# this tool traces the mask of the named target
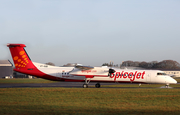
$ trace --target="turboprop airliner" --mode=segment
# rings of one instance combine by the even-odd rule
[[[177,82],[176,80],[167,75],[162,71],[156,70],[136,70],[120,69],[107,67],[101,66],[103,67],[95,67],[78,65],[74,67],[64,67],[52,66],[44,64],[33,62],[32,62],[24,48],[27,45],[21,44],[7,44],[10,50],[15,67],[14,71],[15,71],[26,74],[50,80],[70,82],[70,81],[75,82],[84,82],[83,87],[83,88],[87,88],[89,83],[92,82],[96,82],[95,87],[98,88],[102,85],[99,84],[102,82],[107,82],[114,83],[112,82],[123,83],[134,83],[143,84],[141,83],[148,84],[165,84],[167,88],[170,84],[176,84]]]

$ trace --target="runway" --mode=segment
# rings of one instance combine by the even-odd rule
[[[56,82],[52,83],[10,83],[0,84],[0,88],[34,88],[49,87],[54,87],[69,88],[84,88],[82,87],[84,83],[85,82]],[[101,84],[101,88],[144,88],[142,89],[147,88],[163,88],[163,84],[162,83],[162,87],[138,87],[138,85],[137,83],[137,87],[120,87],[122,86],[118,87],[106,87],[102,85],[116,85],[120,83],[99,83]],[[89,88],[95,88],[95,84],[97,84],[93,82],[88,84]],[[179,89],[180,87],[175,87]],[[171,86],[170,88],[172,88]]]

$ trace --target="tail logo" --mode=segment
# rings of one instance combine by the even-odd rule
[[[25,53],[25,51],[20,51],[19,54],[19,56],[17,56],[13,57],[15,63],[15,67],[26,67],[26,66],[29,62]]]

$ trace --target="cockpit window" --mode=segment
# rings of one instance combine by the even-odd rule
[[[157,73],[157,75],[167,75],[164,73]]]

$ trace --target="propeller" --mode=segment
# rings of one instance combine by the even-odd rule
[[[111,68],[109,70],[108,76],[109,76],[113,73],[115,73],[115,70]]]

